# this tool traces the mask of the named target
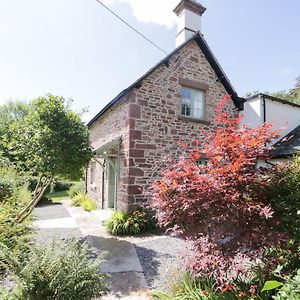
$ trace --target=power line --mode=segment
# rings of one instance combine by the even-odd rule
[[[96,0],[96,1],[111,13],[126,25],[138,34],[143,38],[165,54],[168,55],[168,52],[163,49],[156,44],[140,32],[132,26],[122,18],[116,13],[113,11],[107,6],[99,0]]]

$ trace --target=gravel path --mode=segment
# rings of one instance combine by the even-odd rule
[[[34,210],[34,214],[36,218],[36,219],[41,220],[70,217],[70,215],[66,209],[60,204],[46,203],[42,203],[44,204],[39,204]]]
[[[182,257],[187,255],[189,247],[188,243],[178,238],[167,236],[159,237],[154,239],[143,242],[137,243],[135,245],[139,259],[143,268],[146,280],[150,288],[161,291],[165,291],[169,288],[170,284],[178,271],[182,266]]]
[[[54,241],[57,241],[62,239],[71,238],[78,238],[82,237],[82,233],[80,232],[79,228],[37,228],[36,233],[35,240],[37,244],[48,244]],[[63,205],[60,204],[44,203],[37,206],[34,210],[34,214],[37,220],[45,220],[69,218],[71,216]]]

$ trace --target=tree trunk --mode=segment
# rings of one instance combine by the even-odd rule
[[[53,178],[51,177],[47,179],[46,180],[42,186],[41,190],[37,195],[35,190],[34,195],[32,201],[24,208],[21,211],[16,217],[14,221],[16,223],[22,223],[32,212],[35,207],[40,201],[43,197],[48,187],[51,183]]]

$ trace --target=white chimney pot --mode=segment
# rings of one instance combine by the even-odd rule
[[[206,8],[199,3],[194,0],[182,0],[174,10],[178,17],[177,33],[176,40],[176,47],[180,46],[181,44],[185,42],[189,39],[197,32],[201,31],[201,15],[205,12]]]

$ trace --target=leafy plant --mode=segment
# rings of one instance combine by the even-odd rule
[[[70,181],[63,181],[57,180],[59,181],[55,181],[52,188],[52,192],[67,191],[74,185],[74,183]]]
[[[72,205],[75,206],[82,206],[86,211],[90,211],[98,209],[97,208],[96,202],[93,199],[89,198],[87,194],[85,193],[79,193],[73,198],[72,203]]]
[[[278,288],[281,287],[282,287],[283,283],[276,280],[268,280],[270,281],[266,281],[262,290],[262,292],[267,291],[273,290]]]
[[[136,235],[142,232],[156,228],[156,224],[153,217],[153,216],[146,211],[140,210],[136,210],[131,212],[115,212],[111,218],[106,222],[106,227],[109,232],[113,235]]]
[[[278,173],[276,172],[272,180],[272,184],[268,187],[269,197],[276,216],[280,222],[278,222],[278,228],[285,231],[294,239],[300,242],[300,155],[296,155],[291,161],[291,162],[282,166]]]
[[[294,277],[287,279],[286,281],[275,296],[273,296],[273,299],[276,300],[299,300],[300,298],[300,268],[297,273]]]
[[[12,166],[7,166],[1,169],[0,172],[2,179],[8,183],[10,187],[10,193],[5,198],[0,201],[0,243],[5,245],[9,249],[12,256],[18,256],[27,249],[28,245],[31,235],[32,231],[29,225],[30,219],[28,221],[21,224],[15,224],[14,219],[20,210],[28,204],[31,200],[31,193],[28,189],[28,184],[18,185],[19,176],[15,170]],[[4,267],[1,260],[0,262],[0,269]]]
[[[92,211],[97,209],[97,205],[95,201],[91,199],[87,198],[86,198],[81,202],[81,206],[85,209],[84,210],[88,211]]]
[[[91,151],[88,139],[88,130],[81,120],[79,115],[72,111],[69,105],[64,98],[49,94],[44,97],[40,97],[33,101],[29,108],[28,113],[21,119],[16,119],[10,124],[9,129],[5,136],[6,146],[12,161],[32,175],[38,177],[38,181],[33,193],[33,199],[18,215],[14,221],[21,222],[29,216],[35,206],[43,197],[50,185],[57,177],[69,179],[75,179],[81,176],[82,172],[82,167],[86,165],[91,156]]]
[[[2,202],[7,198],[11,196],[12,196],[13,190],[13,189],[10,183],[6,181],[1,178],[0,181],[0,202]]]
[[[70,198],[74,198],[77,194],[82,193],[86,192],[85,191],[85,183],[81,181],[79,182],[77,182],[69,188],[68,193],[68,194]]]
[[[274,212],[266,196],[262,193],[263,187],[268,185],[271,179],[270,172],[276,172],[275,168],[264,168],[256,169],[256,161],[266,159],[271,149],[267,146],[270,141],[278,136],[278,131],[272,131],[272,124],[266,123],[255,128],[251,128],[241,125],[241,117],[230,117],[226,110],[226,104],[230,97],[225,97],[216,108],[215,130],[212,132],[200,131],[199,138],[193,138],[189,144],[180,144],[181,149],[186,155],[177,161],[172,161],[162,172],[162,176],[154,185],[154,195],[151,207],[156,210],[159,224],[166,227],[174,224],[173,230],[184,237],[193,241],[194,251],[188,266],[195,276],[213,276],[220,285],[241,275],[245,275],[252,259],[259,256],[264,246],[285,240],[274,229],[273,216]],[[198,164],[201,158],[207,159],[207,164]]]
[[[105,276],[98,271],[103,258],[91,259],[91,251],[87,245],[72,241],[62,243],[55,243],[50,246],[40,247],[31,247],[29,252],[23,255],[22,260],[12,256],[8,248],[2,247],[0,253],[0,257],[15,280],[17,285],[16,290],[9,293],[14,296],[19,300],[58,300],[81,299],[93,299],[102,295],[106,289]]]
[[[155,299],[166,300],[227,300],[250,299],[271,300],[270,294],[266,296],[257,294],[257,287],[241,280],[237,280],[231,283],[227,282],[222,288],[216,290],[216,282],[214,278],[208,277],[195,278],[189,273],[184,273],[182,277],[178,279],[176,283],[172,285],[169,292],[163,292],[153,291],[152,295]]]

